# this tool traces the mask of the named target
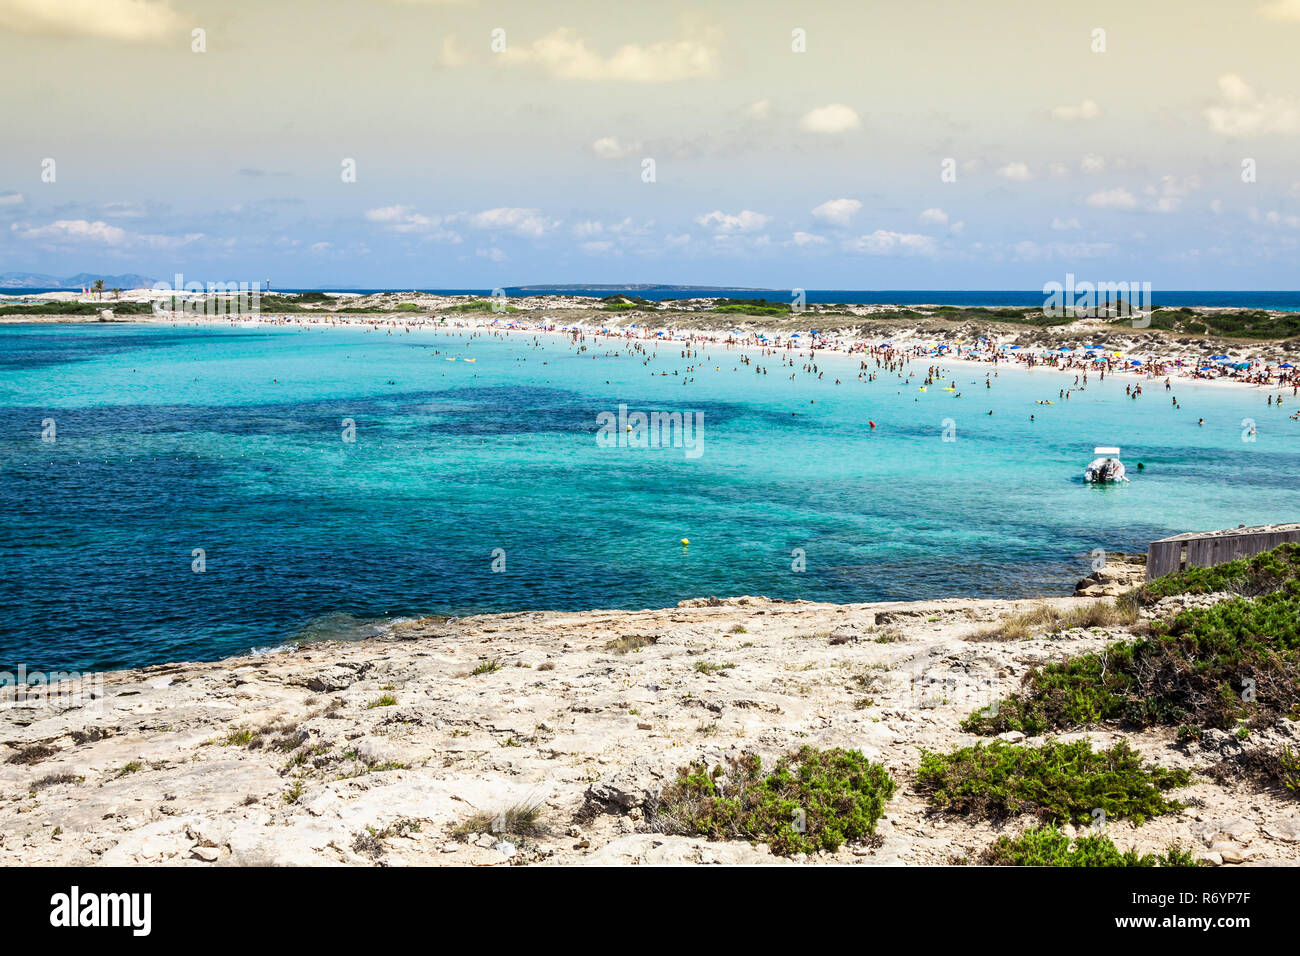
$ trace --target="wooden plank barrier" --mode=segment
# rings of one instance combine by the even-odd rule
[[[1150,543],[1147,551],[1146,580],[1151,580],[1192,567],[1207,567],[1251,556],[1272,549],[1285,542],[1300,542],[1300,523],[1295,523],[1176,535]]]

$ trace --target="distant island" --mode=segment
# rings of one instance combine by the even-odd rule
[[[157,280],[136,274],[107,275],[84,273],[62,278],[49,275],[32,273],[8,272],[0,275],[0,289],[30,289],[79,290],[93,286],[96,282],[102,280],[104,288],[136,289],[152,287]]]

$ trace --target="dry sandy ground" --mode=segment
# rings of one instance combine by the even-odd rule
[[[974,740],[957,728],[965,714],[1014,689],[1033,664],[1095,648],[1125,632],[1075,632],[1010,642],[979,636],[1003,614],[1033,602],[966,599],[844,606],[739,598],[662,610],[506,614],[400,623],[383,637],[209,663],[169,665],[106,675],[101,697],[0,709],[0,864],[276,864],[785,863],[762,846],[648,832],[643,806],[683,764],[753,750],[768,760],[804,745],[854,747],[886,765],[900,785],[879,829],[879,846],[849,846],[803,863],[944,864],[975,855],[1001,832],[1019,832],[1029,818],[990,824],[928,813],[912,782],[921,749],[945,749]],[[1201,776],[1176,795],[1188,808],[1138,827],[1115,821],[1108,830],[1118,846],[1154,851],[1175,840],[1216,861],[1275,864],[1300,862],[1300,802],[1232,784],[1228,789]],[[1087,733],[1099,745],[1124,737],[1152,762],[1203,769],[1243,744],[1223,732],[1187,749],[1164,729],[1140,734]],[[546,836],[452,835],[472,816],[530,803],[541,805]],[[1284,723],[1269,734],[1300,745],[1300,725]],[[1056,606],[1075,606],[1094,598],[1053,598]],[[250,746],[240,730],[262,734]]]

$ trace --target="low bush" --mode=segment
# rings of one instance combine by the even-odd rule
[[[1050,822],[1092,822],[1094,812],[1100,810],[1109,818],[1128,818],[1140,823],[1149,818],[1181,809],[1180,804],[1165,797],[1165,791],[1189,784],[1188,772],[1146,766],[1124,741],[1105,751],[1094,751],[1087,740],[1066,743],[1049,743],[1037,748],[997,742],[962,748],[947,754],[924,751],[916,775],[917,791],[926,796],[932,809],[984,818],[998,818],[1030,813]]]
[[[1162,854],[1139,854],[1136,850],[1120,851],[1108,836],[1101,834],[1083,835],[1072,840],[1053,825],[1028,829],[1018,837],[1002,836],[983,852],[979,861],[985,865],[1010,866],[1089,867],[1190,867],[1199,865],[1193,856],[1175,843]]]
[[[821,749],[805,746],[795,753],[780,758],[770,772],[764,773],[759,756],[749,753],[710,770],[701,762],[680,769],[678,778],[663,791],[652,814],[651,827],[663,832],[699,835],[715,840],[742,839],[768,843],[774,853],[789,855],[823,850],[834,851],[845,843],[870,839],[897,785],[882,765],[870,762],[860,751],[839,748]]]

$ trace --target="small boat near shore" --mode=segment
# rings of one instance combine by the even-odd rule
[[[1125,467],[1120,459],[1121,449],[1117,447],[1105,446],[1094,447],[1094,455],[1098,456],[1086,467],[1084,474],[1084,481],[1091,484],[1102,484],[1128,481],[1125,471]]]

